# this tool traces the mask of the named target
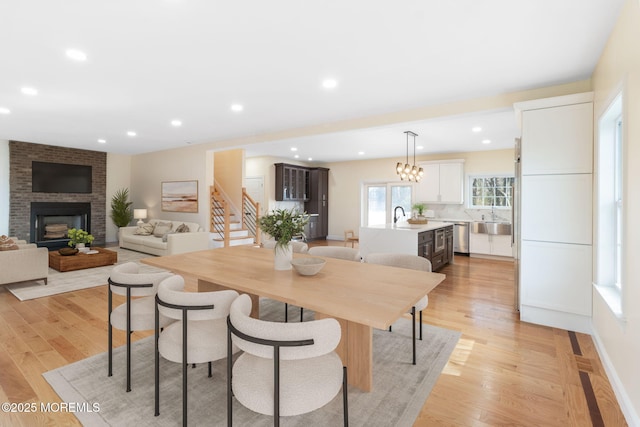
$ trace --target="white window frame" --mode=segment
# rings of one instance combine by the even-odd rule
[[[499,178],[511,178],[513,181],[515,178],[514,174],[504,173],[506,174],[480,174],[468,175],[468,197],[467,204],[468,208],[473,209],[492,209],[493,206],[477,205],[473,205],[473,183],[474,179]],[[513,199],[513,182],[512,180],[511,199],[511,206],[494,206],[493,208],[498,209],[512,209]]]
[[[362,183],[362,203],[361,222],[364,226],[368,226],[368,218],[369,208],[368,191],[369,187],[386,187],[386,198],[385,205],[386,223],[390,223],[393,222],[393,212],[394,206],[391,206],[392,202],[391,200],[392,194],[391,188],[396,186],[411,187],[411,205],[413,205],[415,198],[415,185],[408,182],[400,182],[397,181],[393,182],[378,182]],[[411,218],[411,209],[405,209],[406,219]]]
[[[624,238],[626,227],[626,222],[624,210],[624,188],[625,152],[623,96],[623,91],[619,91],[599,119],[597,133],[597,181],[595,212],[596,216],[596,228],[594,284],[596,289],[614,315],[621,321],[625,321],[625,275],[626,247]]]

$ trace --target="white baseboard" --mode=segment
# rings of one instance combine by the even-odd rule
[[[520,320],[525,322],[543,325],[571,331],[583,333],[591,335],[592,333],[591,317],[542,308],[522,304],[520,308]]]
[[[640,416],[635,410],[633,405],[610,359],[602,341],[596,331],[594,329],[592,336],[596,346],[597,351],[608,379],[611,385],[619,405],[627,423],[630,426],[640,426]]]

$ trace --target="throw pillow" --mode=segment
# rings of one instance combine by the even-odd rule
[[[5,235],[1,235],[3,236],[0,236],[0,251],[16,250],[20,249],[18,247],[12,239]]]
[[[189,227],[185,224],[184,223],[182,224],[176,228],[175,232],[178,233],[183,233],[188,232],[190,231]]]
[[[138,226],[138,227],[134,232],[135,235],[140,235],[147,236],[152,234],[154,229],[154,228],[153,224],[147,223],[143,223],[142,225]]]
[[[168,239],[167,235],[168,236],[170,234],[174,234],[177,232],[175,231],[171,231],[162,236],[162,242],[166,243]]]
[[[171,231],[173,223],[169,222],[157,222],[155,225],[153,232],[153,235],[156,237],[162,238],[164,235]]]

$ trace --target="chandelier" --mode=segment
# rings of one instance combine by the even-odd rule
[[[401,180],[407,180],[412,181],[419,182],[423,175],[424,175],[424,171],[422,167],[417,167],[415,163],[415,154],[416,150],[415,139],[418,135],[411,131],[405,131],[406,137],[406,162],[403,166],[402,162],[398,162],[396,166],[396,170],[397,174],[401,176]],[[409,135],[413,136],[413,165],[409,165]]]

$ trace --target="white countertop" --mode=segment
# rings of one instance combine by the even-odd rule
[[[391,223],[361,227],[365,229],[382,230],[391,230],[403,232],[408,232],[417,233],[436,229],[452,225],[449,223],[438,221],[433,221],[429,220],[428,224],[410,224],[405,221],[399,222],[396,224]]]

